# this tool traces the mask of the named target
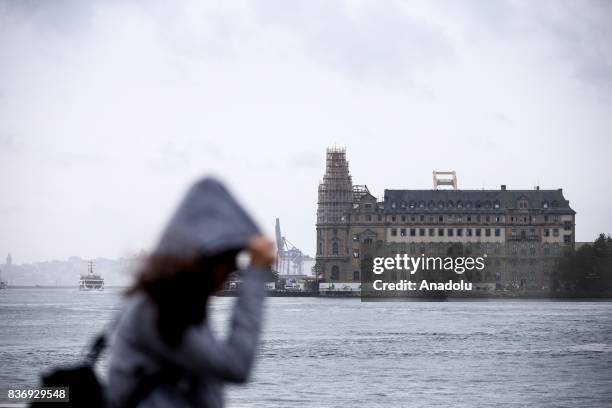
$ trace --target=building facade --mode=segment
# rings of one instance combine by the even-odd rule
[[[504,184],[497,190],[385,190],[383,199],[379,200],[363,185],[353,185],[345,150],[341,148],[331,148],[327,150],[325,175],[319,186],[316,230],[317,238],[316,271],[322,283],[360,283],[365,264],[364,259],[375,249],[377,253],[406,253],[412,256],[487,256],[486,269],[464,273],[466,278],[483,288],[540,290],[548,288],[551,275],[565,249],[574,247],[575,239],[575,212],[564,197],[562,189],[550,190],[508,190]]]

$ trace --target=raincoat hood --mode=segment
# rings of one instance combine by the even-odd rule
[[[260,233],[260,230],[252,219],[221,182],[212,178],[204,178],[193,185],[190,189],[167,225],[154,252],[156,255],[185,257],[200,256],[212,256],[230,250],[239,250],[245,248],[250,237]]]

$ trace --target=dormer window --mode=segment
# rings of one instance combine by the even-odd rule
[[[420,201],[419,204],[419,208],[424,208],[425,206],[425,205],[424,201]]]
[[[463,208],[463,204],[462,201],[458,201],[457,204],[457,208]]]
[[[406,206],[406,202],[402,201],[400,205],[402,209],[406,208],[407,204]]]
[[[409,206],[412,210],[413,209],[416,207],[416,203],[414,201],[410,201]]]
[[[553,208],[557,208],[559,205],[558,201],[554,200],[553,202],[552,200],[552,206]]]
[[[528,209],[529,207],[529,202],[527,198],[525,197],[521,197],[517,202],[517,207],[520,209]]]
[[[475,208],[481,208],[481,206],[482,206],[480,201],[477,201],[475,205]]]
[[[547,209],[549,206],[548,202],[546,201],[545,200],[542,204],[542,208]]]
[[[442,209],[444,206],[444,205],[443,201],[439,201],[438,204],[438,208]]]
[[[494,203],[494,207],[495,209],[499,209],[500,207],[500,203],[499,201],[495,201]]]
[[[465,206],[466,208],[470,208],[472,207],[472,203],[471,201],[467,201]]]
[[[391,203],[391,208],[395,209],[396,207],[396,203],[394,202]]]
[[[435,205],[434,201],[430,200],[428,203],[428,207],[430,208],[434,208],[435,206]]]
[[[485,207],[486,209],[490,209],[491,207],[491,203],[490,201],[486,201],[485,203]]]
[[[359,208],[359,204],[357,203],[353,203],[352,206],[353,209],[357,209]]]

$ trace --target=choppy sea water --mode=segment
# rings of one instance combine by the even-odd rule
[[[493,301],[489,302],[406,302],[362,303],[357,299],[293,298],[268,298],[263,344],[249,385],[228,387],[226,393],[229,407],[448,407],[607,407],[612,406],[612,302]],[[76,361],[88,340],[120,306],[120,290],[110,288],[103,292],[80,292],[76,289],[10,289],[0,291],[0,388],[35,385],[41,368]],[[234,299],[218,298],[213,301],[211,311],[215,325],[222,336]]]

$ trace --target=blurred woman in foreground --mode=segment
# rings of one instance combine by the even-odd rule
[[[247,380],[252,366],[260,333],[264,292],[264,280],[275,258],[274,246],[271,241],[263,237],[251,218],[221,184],[211,179],[204,179],[192,187],[167,226],[156,249],[139,274],[136,283],[128,292],[128,300],[118,324],[110,356],[107,396],[112,407],[223,407],[222,386],[224,382],[242,383]],[[241,282],[233,314],[228,339],[222,340],[215,338],[207,322],[206,308],[209,297],[219,290],[230,274],[237,270],[236,257],[243,250],[250,254],[250,266],[241,272]]]

